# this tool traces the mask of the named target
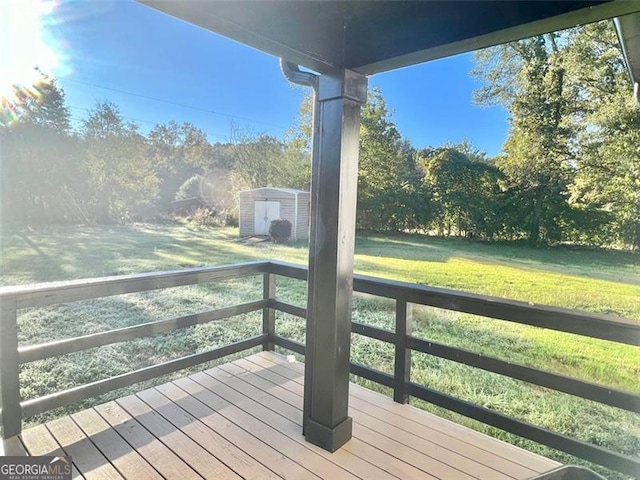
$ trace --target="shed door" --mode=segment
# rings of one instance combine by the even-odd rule
[[[280,201],[255,201],[255,229],[254,234],[259,235],[268,235],[271,221],[280,218]]]

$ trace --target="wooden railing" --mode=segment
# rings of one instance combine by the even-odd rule
[[[255,262],[221,267],[199,268],[170,272],[161,272],[45,284],[33,286],[7,287],[0,288],[0,422],[3,438],[9,438],[21,432],[22,419],[28,417],[180,370],[259,346],[270,348],[272,339],[275,314],[268,304],[268,298],[229,307],[167,320],[162,320],[38,345],[18,347],[17,311],[25,308],[40,307],[97,298],[219,281],[262,274],[266,293],[273,291],[274,285],[268,262]],[[228,318],[233,316],[261,310],[263,314],[265,328],[262,334],[225,346],[175,359],[37,398],[21,401],[19,371],[22,364],[92,348],[156,335],[164,332]]]
[[[555,307],[539,306],[504,299],[363,276],[355,275],[353,285],[354,291],[395,300],[395,332],[352,321],[352,332],[361,335],[395,345],[394,375],[389,374],[355,362],[351,363],[351,373],[393,389],[394,401],[405,403],[410,395],[484,423],[629,475],[637,476],[640,471],[640,460],[617,453],[549,430],[415,383],[410,382],[411,352],[416,351],[453,361],[640,414],[640,396],[600,385],[506,361],[412,336],[410,305],[415,304],[462,312],[636,346],[640,346],[640,323],[611,316],[589,314]],[[302,267],[271,261],[271,273],[304,281],[308,272]],[[305,309],[272,299],[269,304],[272,308],[303,318],[307,317]],[[303,355],[306,347],[301,343],[276,335],[274,344]]]
[[[114,390],[259,346],[271,351],[276,345],[300,354],[306,352],[303,344],[276,334],[276,310],[306,319],[306,309],[277,300],[275,275],[306,281],[308,270],[299,266],[274,261],[246,263],[236,265],[65,282],[33,286],[0,288],[0,422],[4,439],[20,433],[23,418]],[[640,323],[610,316],[589,314],[545,306],[536,306],[509,300],[356,275],[354,279],[354,291],[395,300],[395,331],[387,330],[356,322],[351,323],[353,333],[393,344],[395,349],[394,375],[354,362],[350,363],[352,373],[393,389],[394,401],[404,403],[412,396],[501,429],[627,474],[636,475],[640,468],[639,460],[543,428],[415,383],[410,380],[411,352],[416,351],[457,362],[640,414],[640,396],[600,385],[502,360],[412,336],[411,305],[416,304],[462,312],[636,346],[640,346]],[[253,302],[168,320],[164,320],[38,345],[18,348],[17,310],[109,296],[218,281],[253,275],[263,275],[263,298]],[[21,364],[78,351],[201,324],[262,309],[263,328],[262,334],[202,353],[197,353],[23,402],[20,397],[19,369]]]

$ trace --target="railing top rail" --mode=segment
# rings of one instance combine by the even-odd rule
[[[17,301],[17,308],[24,308],[44,306],[53,304],[97,298],[129,293],[196,284],[212,281],[268,272],[269,268],[269,262],[263,261],[256,261],[230,265],[209,267],[199,267],[173,271],[154,272],[85,279],[15,286],[0,287],[0,303],[4,298],[15,297]]]
[[[611,315],[597,314],[544,305],[535,305],[529,303],[435,287],[431,287],[404,282],[361,275],[354,275],[354,290],[360,292],[388,298],[401,299],[411,303],[436,307],[546,328],[633,345],[640,345],[640,322]],[[156,272],[20,286],[0,287],[0,302],[9,297],[15,298],[17,308],[27,308],[88,299],[195,284],[262,273],[271,273],[305,281],[308,273],[306,266],[277,261],[255,261],[231,265],[210,267],[200,267],[174,271]]]
[[[360,292],[393,299],[403,299],[407,302],[473,314],[481,316],[525,324],[633,345],[640,345],[640,322],[611,315],[598,314],[545,305],[537,305],[525,302],[435,287],[431,287],[399,281],[362,275],[354,275],[354,290]],[[302,279],[306,279],[306,270],[305,266],[270,260],[271,273]]]
[[[270,273],[271,273],[288,277],[300,280],[308,280],[308,268],[304,265],[281,261],[271,260],[268,262]]]

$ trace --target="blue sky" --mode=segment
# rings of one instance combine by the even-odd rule
[[[57,73],[75,117],[80,117],[100,99],[108,99],[119,105],[123,115],[138,122],[144,132],[159,123],[171,120],[191,122],[205,131],[212,142],[228,140],[231,120],[255,132],[281,136],[294,121],[304,90],[287,83],[280,71],[277,59],[204,30],[169,17],[148,7],[129,1],[64,2],[53,11],[55,21],[47,30],[54,47],[62,56]],[[370,84],[381,88],[400,132],[418,148],[469,138],[475,146],[493,155],[498,154],[507,132],[506,112],[498,107],[482,108],[472,105],[472,91],[479,85],[468,76],[474,62],[471,54],[446,59],[371,77]],[[143,97],[163,99],[171,104]]]

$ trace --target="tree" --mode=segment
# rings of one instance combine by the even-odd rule
[[[420,162],[424,175],[432,193],[433,223],[439,234],[473,236],[491,239],[501,229],[500,208],[500,193],[499,182],[502,177],[499,171],[486,157],[483,153],[474,149],[466,142],[460,145],[446,145],[437,149],[430,148],[424,149],[420,154]]]
[[[589,211],[591,215],[601,219],[600,227],[588,231],[592,235],[599,235],[602,240],[615,240],[640,250],[640,136],[640,111],[634,103],[631,95],[632,89],[614,28],[611,22],[600,22],[576,28],[567,49],[567,60],[571,66],[571,80],[578,90],[579,108],[573,121],[583,128],[577,129],[576,142],[580,152],[575,181],[571,190],[571,201],[579,208]]]
[[[65,92],[57,83],[55,78],[38,71],[42,77],[30,88],[20,88],[14,85],[14,93],[15,101],[10,105],[6,99],[2,99],[2,106],[4,111],[10,111],[12,119],[4,120],[0,126],[7,128],[14,122],[32,125],[49,129],[68,134],[70,130],[70,113],[65,101]]]
[[[358,185],[358,200],[356,224],[357,229],[383,231],[421,230],[430,219],[429,194],[422,181],[422,176],[416,166],[416,151],[407,140],[403,139],[393,121],[381,91],[375,88],[368,93],[368,100],[361,110]],[[295,125],[288,131],[289,150],[302,158],[311,158],[313,98],[310,94],[303,99]]]
[[[526,231],[531,242],[567,238],[591,243],[618,242],[640,248],[640,154],[636,146],[640,143],[640,113],[631,100],[631,87],[613,25],[609,20],[477,52],[475,74],[486,83],[477,93],[476,100],[482,104],[501,104],[510,111],[511,130],[502,155],[497,164],[506,175],[504,186],[510,196],[514,209],[508,212],[512,228]]]
[[[83,142],[83,170],[87,177],[86,187],[81,194],[94,221],[101,222],[122,222],[127,221],[153,203],[157,196],[159,180],[156,174],[152,159],[148,152],[145,139],[140,133],[137,125],[125,122],[116,105],[109,102],[99,102],[82,122],[81,134]]]
[[[238,191],[249,188],[269,187],[282,187],[304,189],[309,189],[310,173],[310,157],[299,150],[288,145],[275,137],[264,134],[256,134],[252,132],[240,129],[236,124],[232,128],[231,145],[228,152],[231,159],[235,190]]]
[[[157,205],[165,211],[172,200],[173,201],[179,188],[190,178],[209,169],[215,161],[212,148],[204,132],[190,123],[186,122],[181,124],[172,121],[167,124],[158,124],[151,131],[148,136],[149,151],[154,165],[156,174],[159,180],[159,191]]]
[[[477,52],[474,74],[487,84],[476,93],[475,100],[482,105],[501,104],[510,111],[510,127],[509,136],[503,148],[504,154],[496,164],[504,174],[506,191],[518,196],[518,216],[523,222],[521,227],[525,230],[530,243],[536,245],[542,241],[561,239],[561,226],[571,208],[567,205],[568,189],[575,159],[570,147],[573,134],[570,119],[575,107],[572,101],[575,92],[567,85],[563,51],[567,42],[562,33],[550,33]]]
[[[76,182],[75,156],[76,142],[71,133],[69,109],[66,105],[64,92],[53,78],[43,75],[40,81],[30,90],[15,88],[16,103],[3,105],[3,110],[12,112],[11,118],[7,117],[0,127],[0,142],[2,150],[2,171],[0,182],[0,197],[3,221],[44,222],[77,220],[81,213],[77,210],[72,188]]]
[[[429,214],[429,193],[424,188],[415,162],[416,152],[409,142],[403,140],[392,119],[381,91],[375,88],[369,92],[367,104],[363,106],[360,133],[359,173],[358,178],[358,209],[356,225],[360,229],[382,231],[400,231],[408,229],[418,229],[427,222]]]

